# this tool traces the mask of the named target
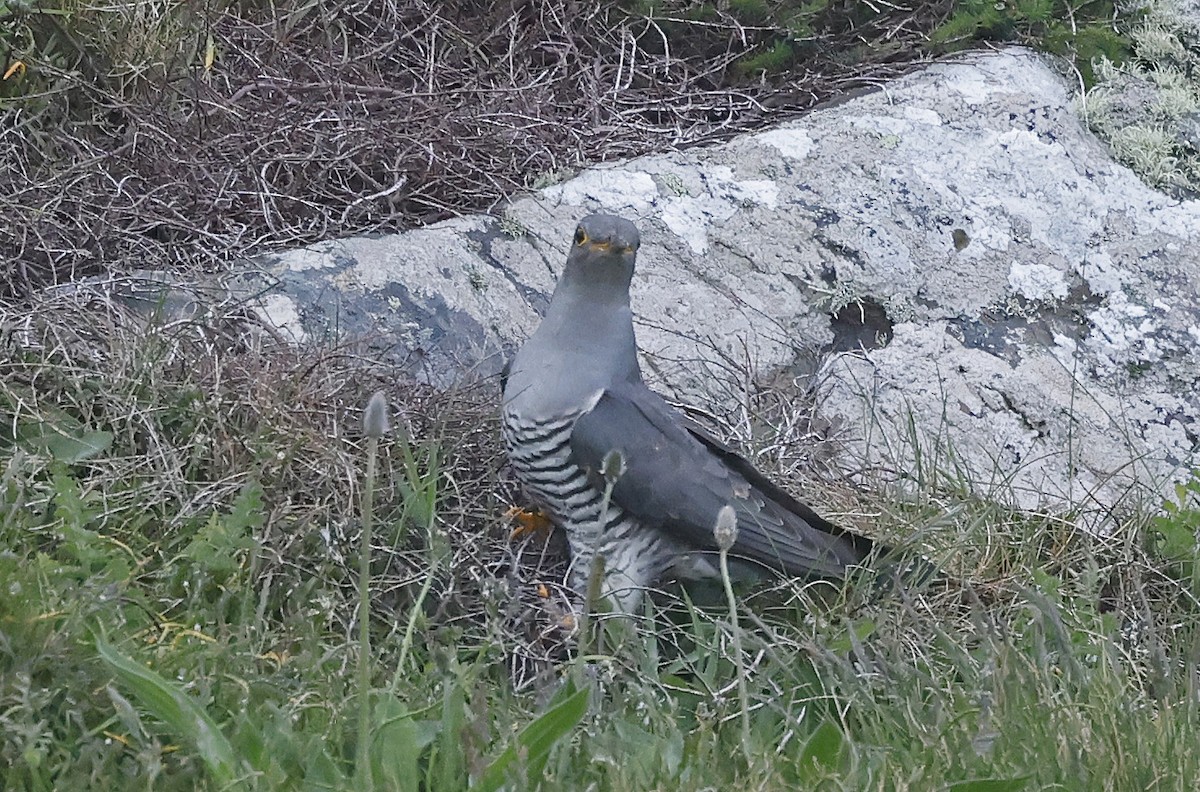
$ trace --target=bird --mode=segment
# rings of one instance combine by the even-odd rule
[[[724,508],[736,517],[728,557],[794,577],[840,579],[871,555],[874,543],[869,538],[837,527],[771,481],[742,456],[680,412],[646,385],[641,372],[629,293],[641,238],[634,223],[616,216],[595,213],[578,222],[564,268],[541,323],[505,366],[502,376],[501,427],[509,462],[518,480],[555,525],[565,531],[571,556],[567,581],[576,594],[584,598],[599,573],[599,594],[621,613],[635,613],[646,590],[664,577],[693,580],[717,577],[718,540],[713,531]]]

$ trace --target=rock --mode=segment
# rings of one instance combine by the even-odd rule
[[[637,222],[644,235],[633,299],[648,370],[660,385],[693,402],[722,400],[715,371],[747,365],[760,372],[817,372],[818,409],[841,445],[836,462],[853,476],[883,470],[902,483],[952,471],[953,483],[1024,509],[1068,509],[1094,528],[1114,509],[1168,492],[1167,485],[1200,465],[1200,295],[1200,202],[1173,200],[1149,188],[1111,158],[1075,115],[1067,84],[1034,53],[1013,49],[930,66],[873,92],[727,144],[592,168],[571,180],[511,202],[502,219],[466,218],[395,236],[332,241],[257,262],[277,286],[258,306],[263,315],[299,318],[282,324],[297,340],[370,335],[383,353],[434,383],[498,371],[503,354],[532,331],[560,272],[576,219],[591,211],[617,212]]]
[[[1182,116],[1179,120],[1178,125],[1179,135],[1182,142],[1200,154],[1200,111],[1193,111]]]

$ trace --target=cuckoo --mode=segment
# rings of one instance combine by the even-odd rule
[[[640,236],[633,223],[614,216],[592,215],[578,223],[567,261],[542,323],[506,366],[503,387],[502,428],[511,465],[529,493],[566,533],[572,557],[568,583],[581,597],[586,591],[596,555],[602,556],[600,593],[624,613],[636,609],[643,591],[660,578],[698,579],[715,575],[718,546],[713,531],[722,507],[732,506],[737,520],[730,557],[792,576],[842,579],[850,566],[861,564],[872,549],[869,539],[839,529],[773,483],[738,454],[676,410],[644,384],[639,365],[629,294]]]

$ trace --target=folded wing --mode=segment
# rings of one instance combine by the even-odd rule
[[[642,383],[623,383],[605,390],[593,409],[579,418],[569,439],[573,461],[600,482],[604,457],[613,450],[621,452],[627,469],[614,485],[611,499],[645,524],[660,528],[688,547],[717,550],[713,530],[719,510],[728,503],[738,516],[738,534],[732,553],[794,576],[843,577],[847,566],[861,563],[872,548],[869,539],[840,530],[771,482],[742,457],[682,416]]]

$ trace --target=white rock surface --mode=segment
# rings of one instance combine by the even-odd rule
[[[280,281],[278,293],[292,298],[308,336],[376,333],[381,347],[434,381],[499,368],[499,353],[519,342],[538,322],[579,217],[596,210],[635,219],[644,234],[633,300],[647,365],[659,382],[694,401],[714,398],[712,368],[747,359],[763,373],[819,358],[819,407],[841,443],[840,465],[849,472],[888,470],[900,481],[947,474],[984,495],[1010,497],[1018,508],[1072,510],[1091,526],[1133,498],[1155,497],[1200,462],[1200,358],[1200,203],[1172,201],[1111,160],[1074,114],[1066,82],[1033,53],[1011,49],[929,67],[874,92],[724,145],[599,167],[507,206],[503,219],[461,219],[394,237],[329,242],[265,262]],[[864,341],[867,349],[834,354]]]

